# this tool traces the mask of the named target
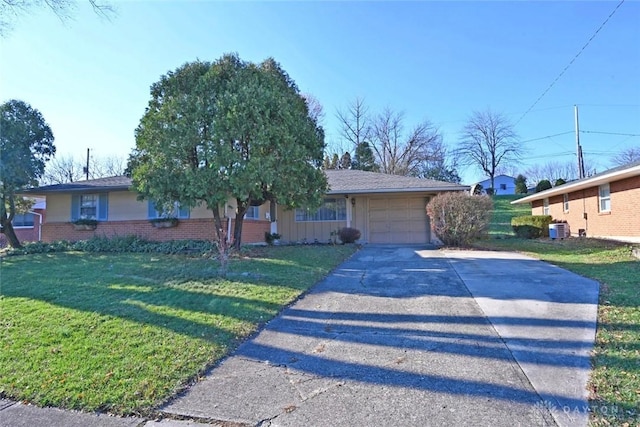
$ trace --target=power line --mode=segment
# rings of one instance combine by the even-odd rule
[[[640,108],[640,104],[579,104],[579,106],[598,107],[625,107]]]
[[[604,132],[596,131],[580,130],[580,134],[581,133],[602,134],[607,135],[627,136],[632,137],[636,137],[640,136],[640,134],[617,133],[613,132]]]
[[[565,73],[582,53],[600,31],[607,23],[620,7],[624,2],[626,0],[621,0],[618,4],[605,20],[578,52],[569,62],[560,73],[535,101],[525,112],[517,121],[514,126],[518,124],[537,104],[550,90],[555,84]]]
[[[533,139],[522,141],[519,142],[521,143],[533,142],[535,141],[552,138],[554,137],[561,136],[569,134],[574,133],[574,131],[569,131],[565,132],[552,135],[545,136]]]
[[[522,157],[521,160],[531,160],[544,158],[561,157],[562,157],[570,155],[575,156],[575,152],[571,151],[563,151],[565,152],[552,153],[548,153],[534,156],[526,157]]]

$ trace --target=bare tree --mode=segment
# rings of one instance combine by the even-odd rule
[[[524,175],[527,177],[528,182],[534,184],[544,180],[548,180],[553,183],[560,179],[567,181],[573,180],[577,178],[577,170],[573,162],[563,162],[551,161],[541,165],[534,165],[527,168]]]
[[[79,181],[84,176],[82,163],[79,162],[71,156],[60,156],[52,159],[47,165],[43,176],[40,181],[40,185],[60,184]]]
[[[618,166],[621,166],[635,162],[640,161],[640,145],[635,147],[629,147],[621,151],[612,158],[612,163]]]
[[[339,122],[340,130],[340,136],[351,144],[350,149],[353,151],[364,142],[370,141],[372,126],[371,128],[370,118],[368,114],[368,108],[365,104],[363,98],[357,98],[348,105],[346,110],[338,110],[336,116]]]
[[[420,176],[426,162],[436,159],[441,145],[442,138],[438,130],[428,121],[424,121],[413,128],[407,135],[404,131],[404,118],[402,113],[397,113],[387,108],[381,114],[377,116],[373,124],[372,135],[372,147],[381,172],[389,174],[413,176]]]
[[[126,167],[126,158],[121,156],[108,156],[106,157],[94,157],[90,158],[89,171],[89,175],[92,179],[104,177],[116,176],[120,176],[124,174]]]
[[[12,26],[13,21],[22,15],[32,13],[33,10],[42,7],[46,7],[56,15],[60,20],[65,21],[71,18],[77,5],[77,0],[0,0],[0,36],[4,36]],[[102,2],[98,0],[88,0],[95,14],[104,19],[109,19],[116,13],[114,8],[111,4]]]
[[[39,183],[43,185],[61,184],[78,181],[86,179],[86,160],[82,160],[76,159],[71,156],[60,156],[52,159],[47,165],[43,176]],[[90,157],[89,166],[89,178],[94,179],[113,176],[119,176],[124,174],[126,166],[126,158],[117,156],[108,156],[106,157]]]
[[[505,163],[517,163],[524,151],[524,147],[517,141],[517,136],[511,123],[504,115],[487,110],[474,112],[462,130],[461,139],[457,151],[461,163],[470,166],[476,166],[489,176],[491,183],[491,188],[494,188],[494,180],[498,167]]]
[[[322,123],[324,119],[325,115],[323,106],[315,96],[308,93],[306,93],[301,95],[305,100],[308,109],[309,115],[316,123]]]

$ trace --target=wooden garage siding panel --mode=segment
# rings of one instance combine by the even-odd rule
[[[425,208],[426,202],[425,197],[402,197],[398,198],[372,198],[369,202],[369,220],[370,234],[369,239],[371,243],[395,243],[399,244],[406,243],[411,244],[427,242],[429,238],[428,231],[428,225]]]

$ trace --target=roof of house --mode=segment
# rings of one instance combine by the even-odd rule
[[[65,192],[107,191],[112,190],[126,190],[130,188],[132,184],[131,178],[124,176],[116,176],[114,177],[110,177],[60,184],[51,185],[33,188],[25,191],[23,193],[32,194],[41,194]]]
[[[504,177],[509,178],[515,180],[515,178],[511,176],[504,174],[494,175],[494,179],[496,179],[500,177]],[[479,183],[487,181],[487,182],[490,181],[490,177],[488,177],[480,181],[477,182]]]
[[[610,169],[592,176],[569,182],[552,188],[511,202],[513,204],[517,204],[526,203],[547,198],[554,196],[585,189],[620,180],[631,177],[640,176],[640,161]]]
[[[325,170],[330,189],[327,194],[342,194],[346,193],[353,194],[376,193],[415,192],[460,191],[464,191],[469,190],[469,186],[446,182],[427,179],[355,170]]]
[[[326,170],[326,174],[330,189],[327,194],[342,194],[349,193],[353,194],[376,193],[407,192],[461,191],[468,190],[469,186],[440,181],[356,170]],[[106,191],[123,190],[128,190],[132,184],[131,178],[124,176],[117,176],[91,180],[45,186],[31,189],[24,192],[30,194],[43,194],[67,192]]]

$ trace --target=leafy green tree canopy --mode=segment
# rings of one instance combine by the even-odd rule
[[[521,174],[519,174],[515,179],[515,193],[518,194],[527,194],[528,191],[527,186],[527,180],[525,176]]]
[[[44,174],[45,164],[55,153],[54,138],[53,134],[40,112],[21,100],[10,100],[0,106],[0,223],[10,245],[14,247],[21,247],[20,242],[15,234],[11,223],[15,215],[17,202],[16,195],[19,191],[31,186],[36,186],[39,178]]]
[[[549,180],[543,179],[536,185],[535,191],[536,193],[552,188],[552,186]]]
[[[226,202],[229,196],[236,198],[237,206],[233,245],[240,247],[243,218],[248,207],[268,200],[292,208],[300,206],[318,207],[327,188],[326,178],[321,170],[324,146],[324,132],[308,109],[307,104],[293,81],[273,58],[258,64],[242,61],[237,54],[228,54],[213,63],[199,61],[188,63],[167,74],[151,87],[151,100],[136,132],[136,147],[130,156],[128,170],[132,175],[134,186],[142,197],[154,200],[158,206],[169,208],[175,202],[191,207],[204,203],[213,213],[218,240],[224,238],[222,219],[228,215]]]

